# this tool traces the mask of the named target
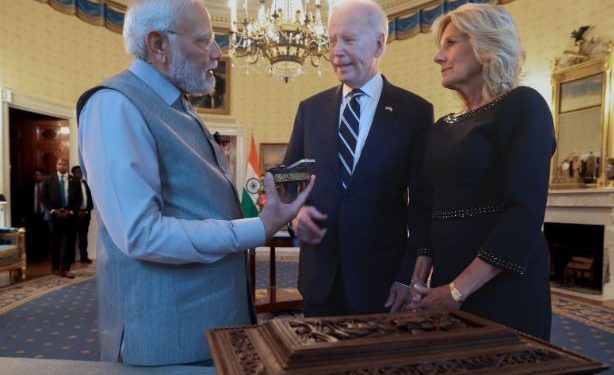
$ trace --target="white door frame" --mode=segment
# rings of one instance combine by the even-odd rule
[[[4,222],[5,226],[11,226],[10,213],[11,209],[10,158],[9,108],[13,108],[50,116],[68,120],[70,132],[69,139],[70,149],[74,151],[70,153],[70,165],[78,164],[77,131],[76,111],[74,107],[70,107],[54,103],[41,99],[25,95],[0,87],[0,97],[1,101],[0,110],[0,143],[2,152],[0,154],[0,193],[4,194],[7,200],[7,204],[4,211],[4,218],[0,218],[0,222]]]

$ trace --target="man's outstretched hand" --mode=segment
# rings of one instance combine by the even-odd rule
[[[281,200],[274,183],[272,174],[267,172],[264,179],[265,189],[267,196],[266,203],[261,212],[260,216],[265,228],[266,239],[268,240],[273,237],[275,233],[293,219],[305,202],[311,191],[315,183],[315,175],[311,175],[308,185],[299,193],[295,200],[289,203],[283,203]]]

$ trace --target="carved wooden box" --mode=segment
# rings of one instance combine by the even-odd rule
[[[603,371],[608,367],[591,359],[554,346],[537,339],[467,313],[458,311],[450,313],[407,312],[400,314],[381,314],[324,318],[292,318],[274,319],[258,325],[209,330],[207,334],[218,374],[365,374],[532,374],[587,374]]]

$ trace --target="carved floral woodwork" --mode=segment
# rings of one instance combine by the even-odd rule
[[[207,334],[218,374],[248,374],[253,375],[276,374],[401,374],[424,375],[469,373],[488,374],[583,374],[601,372],[608,367],[591,359],[467,313],[456,311],[432,313],[413,312],[322,318],[293,318],[273,319],[259,325],[209,330]]]

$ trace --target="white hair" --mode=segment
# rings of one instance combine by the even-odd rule
[[[357,7],[365,10],[360,17],[355,21],[364,23],[373,37],[376,41],[378,37],[381,33],[384,38],[384,48],[386,44],[388,36],[388,18],[385,12],[379,4],[373,0],[342,0],[335,3],[328,17],[329,27],[330,29],[330,21],[334,13],[338,11],[342,11],[348,8],[353,8]]]
[[[460,31],[468,36],[475,56],[482,66],[482,77],[485,83],[484,93],[485,99],[492,99],[519,85],[522,64],[524,60],[524,55],[516,26],[511,16],[503,7],[486,4],[465,4],[453,11],[439,17],[433,26],[437,44],[439,45],[443,33],[447,25],[453,23]]]
[[[133,0],[132,4],[129,8],[124,18],[123,33],[124,42],[126,51],[133,56],[142,59],[146,59],[146,50],[145,39],[148,33],[152,31],[168,31],[174,28],[176,19],[186,6],[199,3],[202,4],[202,0]]]

